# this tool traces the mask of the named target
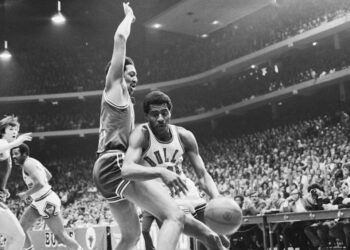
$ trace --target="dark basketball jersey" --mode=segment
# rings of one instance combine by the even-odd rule
[[[105,92],[103,94],[101,104],[99,139],[98,149],[97,153],[102,153],[109,150],[121,150],[125,152],[128,146],[128,139],[131,132],[134,128],[134,108],[130,98],[129,99],[129,104],[122,106],[118,106],[114,104],[111,100],[109,100]]]

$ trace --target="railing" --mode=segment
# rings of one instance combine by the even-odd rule
[[[246,225],[257,224],[262,231],[263,237],[264,249],[266,250],[268,249],[268,245],[267,241],[269,240],[269,245],[272,250],[273,248],[273,240],[272,235],[275,229],[274,225],[281,223],[288,223],[300,221],[311,221],[328,220],[332,219],[337,220],[346,218],[350,218],[350,209],[343,209],[339,210],[317,211],[311,211],[299,213],[283,213],[271,214],[256,216],[248,216],[244,217],[242,221],[242,225]],[[269,239],[267,239],[267,235],[269,235]]]
[[[268,246],[273,246],[273,242],[272,235],[274,231],[274,225],[281,223],[289,223],[299,221],[312,221],[350,218],[350,209],[343,209],[339,210],[319,211],[311,211],[300,213],[285,213],[271,214],[256,216],[249,216],[243,217],[242,225],[258,225],[261,230],[262,230],[264,242],[264,249],[267,250]],[[67,229],[70,236],[76,239],[84,249],[108,250],[113,249],[120,240],[120,232],[117,226],[104,226],[93,226],[71,229]],[[35,249],[66,249],[58,244],[53,233],[48,230],[41,230],[39,231],[31,231],[30,234],[32,238]],[[190,250],[190,238],[184,235],[181,235],[178,245],[177,250]],[[156,225],[153,225],[150,233],[152,238],[155,243],[157,242],[158,229]],[[144,250],[144,242],[142,236],[136,248],[138,250]],[[1,248],[1,241],[0,243],[0,250]]]

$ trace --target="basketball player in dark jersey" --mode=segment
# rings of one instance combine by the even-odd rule
[[[21,144],[25,141],[30,141],[32,138],[31,133],[28,133],[18,136],[19,128],[20,125],[16,116],[6,116],[0,120],[0,234],[5,235],[6,239],[6,245],[5,250],[17,250],[22,249],[25,239],[25,235],[23,230],[19,222],[15,216],[9,208],[5,204],[6,199],[9,197],[9,193],[6,187],[8,178],[12,169],[12,163],[10,155],[10,150],[15,147]]]
[[[175,203],[185,211],[188,211],[185,218],[184,233],[199,239],[209,250],[220,249],[224,249],[222,244],[229,245],[229,241],[226,237],[218,235],[203,223],[196,219],[191,214],[203,212],[205,207],[205,201],[200,196],[193,182],[186,178],[182,169],[182,165],[183,155],[188,157],[198,178],[202,188],[210,198],[215,198],[220,195],[212,178],[206,170],[202,159],[198,151],[198,146],[194,135],[189,131],[181,127],[169,124],[172,106],[170,98],[162,92],[158,91],[153,91],[146,96],[144,102],[144,112],[148,122],[137,126],[130,136],[128,149],[126,153],[122,174],[126,179],[133,180],[141,179],[142,173],[149,171],[162,171],[169,170],[179,175],[182,180],[186,183],[188,189],[185,195],[178,191],[176,186],[170,185],[160,177],[155,181],[160,183],[170,196],[169,191],[173,194]],[[159,218],[155,213],[154,215]]]
[[[107,199],[114,218],[119,225],[121,235],[121,239],[116,249],[121,250],[134,249],[140,237],[140,226],[135,204],[160,218],[163,222],[158,239],[157,250],[175,250],[180,234],[184,228],[185,215],[176,205],[169,195],[157,181],[151,179],[159,177],[180,192],[186,192],[186,185],[178,175],[168,170],[156,171],[149,168],[138,175],[136,179],[143,181],[132,181],[124,179],[122,175],[122,169],[124,154],[128,147],[128,138],[134,126],[134,112],[131,97],[137,83],[137,74],[133,61],[125,56],[126,52],[126,42],[130,33],[131,25],[135,19],[134,13],[128,3],[123,3],[125,17],[118,27],[114,37],[114,47],[111,62],[107,69],[106,82],[101,103],[100,126],[99,134],[98,157],[94,165],[93,174],[94,183],[103,196]]]

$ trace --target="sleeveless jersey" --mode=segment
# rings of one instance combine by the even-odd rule
[[[10,158],[10,150],[7,150],[3,152],[0,152],[0,161],[4,161]],[[0,146],[4,146],[8,144],[9,144],[7,140],[3,139],[0,139]]]
[[[134,128],[134,107],[129,96],[129,104],[123,106],[119,106],[115,105],[112,101],[108,99],[107,95],[104,90],[103,93],[101,104],[100,122],[98,152],[96,153],[102,153],[109,150],[120,150],[125,152],[128,146],[128,139],[131,132]]]
[[[144,126],[148,129],[149,135],[149,146],[147,150],[143,154],[142,159],[140,164],[144,166],[153,167],[164,167],[186,178],[183,172],[182,165],[184,151],[182,143],[181,143],[177,129],[175,125],[167,125],[170,127],[170,131],[172,135],[171,139],[167,142],[163,142],[159,141],[153,133],[148,124],[144,124],[140,126]]]
[[[48,182],[46,173],[45,168],[40,162],[33,158],[29,157],[28,157],[24,163],[24,165],[29,163],[27,162],[33,163],[33,161],[36,168],[37,168],[41,177],[44,178],[44,187],[43,187],[38,191],[30,196],[33,198],[31,199],[36,200],[41,198],[45,195],[48,194],[49,191],[51,191],[51,186]],[[22,173],[23,179],[29,189],[33,187],[34,183],[34,182],[30,176],[24,171],[24,166],[22,169]]]
[[[10,150],[6,150],[6,151],[0,153],[0,192],[4,192],[6,189],[8,174],[9,169],[11,169],[12,165],[12,163],[10,155]],[[7,145],[8,143],[8,141],[4,139],[0,139],[0,145]]]

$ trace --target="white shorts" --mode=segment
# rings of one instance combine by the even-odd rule
[[[175,199],[176,204],[185,212],[191,212],[189,213],[194,214],[196,213],[198,208],[201,208],[206,205],[206,200],[201,197],[197,188],[192,180],[188,178],[186,178],[185,182],[188,189],[186,195],[182,194],[179,195],[174,197]]]
[[[46,194],[35,200],[30,204],[31,207],[37,210],[40,215],[44,218],[49,218],[50,216],[54,216],[59,214],[60,213],[61,205],[61,201],[59,197],[56,193],[51,190],[49,190]]]

